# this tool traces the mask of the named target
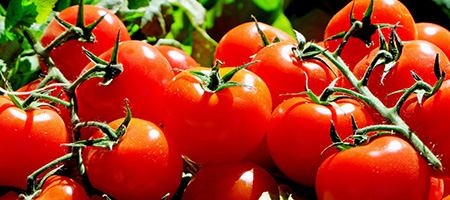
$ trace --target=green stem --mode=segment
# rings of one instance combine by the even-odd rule
[[[82,33],[82,30],[79,28],[74,26],[72,27],[71,27],[64,32],[53,40],[50,44],[45,47],[42,51],[38,52],[38,54],[42,57],[48,57],[50,56],[50,52],[56,47],[60,45],[61,43],[74,36],[75,35]]]
[[[361,29],[363,25],[362,22],[356,21],[352,24],[352,25],[349,31],[345,33],[344,38],[343,36],[342,41],[336,50],[333,54],[333,55],[335,58],[340,56],[343,49],[345,45],[348,41],[348,40],[357,30]]]
[[[89,121],[85,122],[82,122],[75,124],[74,129],[74,131],[80,131],[81,128],[86,127],[93,127],[91,126],[97,127],[102,130],[105,135],[106,138],[110,140],[115,141],[119,139],[119,137],[116,133],[116,130],[113,129],[109,126],[107,124],[95,121]]]
[[[384,50],[380,50],[376,55],[370,64],[363,77],[360,82],[360,83],[357,84],[364,86],[367,86],[369,78],[374,68],[382,64],[385,64],[385,58],[388,58],[393,56],[388,52]],[[380,61],[382,62],[377,62],[381,59],[384,59]]]
[[[433,91],[433,87],[432,87],[428,84],[427,83],[422,81],[419,81],[414,84],[414,85],[407,89],[406,89],[404,93],[397,102],[393,109],[396,113],[399,113],[401,108],[402,107],[404,103],[411,94],[418,90],[423,89],[429,92],[431,92]]]

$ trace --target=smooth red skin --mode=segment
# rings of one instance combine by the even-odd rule
[[[428,200],[442,200],[444,193],[444,180],[439,178],[433,177],[431,177],[430,184],[430,191]]]
[[[297,45],[287,42],[278,42],[262,49],[256,54],[252,61],[260,61],[247,67],[247,69],[258,75],[267,85],[271,93],[273,108],[275,107],[285,100],[291,98],[293,95],[285,95],[291,93],[299,93],[305,91],[305,86],[308,80],[308,88],[317,95],[320,95],[323,91],[336,77],[330,69],[328,69],[326,65],[314,59],[310,59],[301,61],[294,56],[294,55],[291,49]],[[335,67],[334,72],[338,71]]]
[[[353,134],[352,129],[351,114],[355,118],[357,125],[361,128],[372,124],[372,121],[367,111],[357,101],[350,99],[343,99],[336,102],[341,108],[336,108],[331,105],[327,106],[321,105],[314,103],[309,99],[301,97],[295,97],[285,101],[276,107],[272,113],[267,134],[267,140],[270,154],[278,168],[290,179],[299,184],[311,187],[313,187],[317,170],[324,159],[331,154],[332,150],[326,151],[322,156],[321,154],[325,148],[331,145],[330,134],[331,121],[333,121],[337,132],[342,139],[344,139]]]
[[[413,17],[407,8],[398,0],[374,0],[373,13],[371,19],[372,24],[382,23],[383,24],[390,24],[394,25],[398,23],[400,26],[396,28],[396,31],[402,41],[413,40],[416,38],[417,31]],[[354,17],[358,20],[362,20],[366,10],[371,0],[353,0],[332,17],[325,30],[324,36],[324,40],[339,33],[349,30],[351,26],[350,19],[350,14],[353,6],[353,11]],[[379,34],[377,30],[371,37],[373,44],[369,49],[359,38],[350,38],[344,48],[341,54],[341,57],[351,70],[367,53],[379,46]],[[331,51],[335,51],[343,39],[337,39],[335,40],[329,40],[324,42],[326,47]],[[385,38],[389,39],[393,28],[383,28],[381,30]]]
[[[384,199],[398,199],[421,200],[429,198],[430,186],[430,168],[423,158],[405,141],[395,136],[386,136],[376,139],[367,145],[357,147],[334,154],[326,159],[319,168],[317,174],[315,187],[318,200],[331,199],[337,200]]]
[[[182,200],[207,200],[211,199],[220,200],[230,200],[234,199],[245,200],[258,200],[262,193],[268,191],[274,194],[278,194],[278,184],[272,176],[266,171],[257,165],[244,162],[239,162],[235,163],[228,163],[209,165],[201,169],[190,182],[186,188],[183,194]]]
[[[256,27],[255,22],[246,22],[235,27],[229,31],[222,37],[218,43],[214,57],[214,60],[219,60],[224,63],[221,67],[235,67],[243,65],[251,62],[253,56],[260,50],[264,47],[263,42],[258,32]],[[259,27],[263,31],[267,38],[270,43],[277,37],[282,41],[296,43],[296,40],[291,36],[283,31],[279,29],[264,23],[258,22]]]
[[[0,96],[0,152],[2,152],[2,156],[0,156],[0,186],[11,186],[26,189],[27,176],[36,170],[55,159],[64,155],[67,151],[67,146],[60,146],[69,142],[69,139],[64,122],[55,110],[46,107],[42,107],[36,110],[24,111],[14,105],[8,97]]]
[[[178,145],[182,153],[194,161],[200,164],[204,164],[235,161],[240,161],[257,147],[263,139],[266,131],[266,127],[272,108],[270,93],[265,83],[253,73],[244,69],[235,74],[230,81],[246,84],[255,88],[240,86],[226,88],[215,93],[209,93],[200,88],[200,80],[195,76],[185,72],[179,74],[169,82],[166,94],[168,104],[167,119],[164,124],[166,131],[175,141]],[[195,71],[200,71],[204,73],[210,73],[212,69],[201,67],[188,69]],[[223,75],[233,69],[231,68],[221,68],[219,73]]]
[[[91,62],[83,52],[82,47],[93,53],[94,55],[98,55],[113,47],[115,43],[118,31],[120,30],[119,41],[125,41],[130,40],[130,36],[123,22],[115,15],[105,8],[89,5],[84,5],[84,16],[85,24],[88,25],[92,23],[107,13],[105,17],[92,31],[96,39],[97,40],[93,43],[82,42],[78,40],[70,40],[52,50],[50,56],[55,64],[68,80],[74,81],[86,65]],[[65,28],[58,23],[54,18],[48,26],[42,35],[41,42],[44,47],[48,45],[56,38],[60,35],[65,32]],[[58,15],[59,18],[73,25],[76,24],[78,9],[78,5],[74,5],[63,10]],[[45,73],[47,70],[45,66],[41,65],[41,68]]]
[[[153,123],[133,117],[128,126],[127,131],[120,142],[110,150],[106,148],[98,147],[86,147],[82,154],[86,170],[93,187],[98,189],[115,198],[123,200],[130,199],[160,199],[168,193],[174,194],[178,187],[181,181],[183,166],[182,158],[177,148],[170,139],[166,137],[162,129]],[[108,124],[115,130],[123,121],[123,119],[119,119]],[[91,138],[98,138],[103,137],[103,133],[99,131]]]
[[[425,40],[430,42],[434,44],[440,48],[446,55],[448,58],[450,55],[450,46],[448,45],[450,42],[450,31],[443,27],[437,24],[425,22],[419,22],[421,23],[416,23],[417,30],[417,39],[420,40]]]
[[[438,91],[433,96],[423,99],[422,105],[419,106],[416,95],[411,95],[402,107],[399,115],[403,118],[412,131],[416,133],[421,140],[428,146],[441,162],[444,170],[436,170],[432,172],[434,176],[442,178],[450,178],[450,153],[450,137],[448,137],[448,133],[449,129],[448,124],[448,118],[446,117],[450,112],[450,108],[447,103],[450,102],[450,80],[445,80]]]
[[[157,45],[159,46],[155,46],[168,61],[173,69],[178,69],[185,70],[190,68],[199,67],[201,67],[199,65],[192,57],[182,50],[176,47],[165,45]],[[174,71],[175,75],[181,72],[179,71]]]
[[[388,74],[385,78],[383,86],[380,82],[385,65],[381,65],[375,68],[369,78],[368,87],[374,95],[382,101],[388,107],[394,106],[403,93],[398,93],[390,95],[389,94],[412,86],[415,82],[411,74],[411,70],[418,75],[427,83],[433,86],[437,79],[434,73],[434,66],[436,54],[439,54],[439,63],[441,70],[444,70],[447,74],[450,72],[448,67],[449,61],[443,52],[436,46],[430,42],[418,40],[413,41],[407,41],[403,42],[404,47],[401,55],[397,63]],[[358,63],[352,73],[359,79],[363,77],[370,63],[376,55],[379,50],[375,48],[369,55],[365,57]]]
[[[109,85],[105,86],[99,85],[103,80],[99,78],[93,78],[86,81],[79,86],[76,91],[76,95],[78,104],[78,112],[79,116],[82,121],[103,121],[110,122],[119,118],[125,117],[125,99],[129,99],[128,103],[133,117],[144,119],[152,122],[158,124],[162,123],[166,115],[166,108],[167,104],[164,98],[165,89],[167,84],[174,76],[169,63],[159,51],[151,45],[141,41],[126,41],[119,44],[118,62],[123,65],[124,71],[113,80]],[[110,60],[112,49],[110,49],[98,57],[104,60]],[[91,68],[95,65],[91,63],[84,70]]]

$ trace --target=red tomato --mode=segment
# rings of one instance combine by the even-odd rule
[[[398,0],[374,0],[373,11],[371,18],[371,24],[390,24],[394,25],[398,23],[400,26],[396,28],[396,31],[402,41],[413,40],[416,38],[417,31],[415,26],[415,22],[409,10]],[[353,8],[353,14],[356,20],[362,20],[371,0],[353,0],[332,17],[325,30],[324,39],[325,39],[345,31],[347,31],[351,28],[350,15]],[[341,54],[342,59],[348,64],[351,70],[367,53],[379,46],[379,34],[376,29],[370,38],[373,43],[372,47],[367,47],[363,41],[357,38],[351,37],[345,46]],[[331,51],[335,51],[343,39],[325,41],[325,46]],[[385,38],[389,38],[393,28],[383,28],[381,30]]]
[[[182,50],[178,48],[172,46],[164,45],[158,45],[160,46],[155,46],[162,54],[168,61],[173,69],[179,69],[184,70],[195,67],[199,67],[199,65],[192,57]],[[179,73],[179,71],[174,71],[175,75]]]
[[[428,98],[424,98],[421,105],[418,103],[416,95],[413,95],[406,101],[401,110],[400,115],[409,126],[411,130],[417,134],[417,135],[423,142],[440,160],[443,166],[443,170],[436,170],[432,172],[436,177],[445,178],[450,178],[450,138],[448,135],[448,120],[446,117],[450,110],[448,104],[450,101],[450,80],[445,80],[438,91],[433,95]]]
[[[207,200],[211,199],[220,200],[231,200],[235,199],[244,200],[258,200],[262,193],[267,191],[273,194],[278,194],[278,185],[274,178],[269,173],[259,166],[249,163],[241,162],[236,163],[228,163],[208,165],[200,170],[191,181],[185,189],[182,199],[185,200]]]
[[[214,56],[214,60],[219,60],[224,63],[221,67],[235,67],[243,65],[248,63],[252,60],[252,56],[256,54],[260,50],[264,47],[263,41],[258,32],[255,22],[246,22],[235,27],[229,31],[223,36],[219,42]],[[259,22],[258,21],[259,28],[263,31],[267,38],[269,42],[271,42],[278,37],[281,41],[285,41],[293,43],[296,43],[296,40],[288,34],[281,30],[269,25]]]
[[[428,200],[442,200],[444,192],[444,180],[439,178],[433,177],[431,177],[430,186],[430,191]]]
[[[92,32],[95,37],[95,43],[82,42],[76,39],[70,40],[52,50],[50,56],[56,65],[65,76],[67,79],[72,81],[76,79],[82,70],[90,61],[81,49],[83,47],[96,55],[100,54],[114,46],[119,29],[120,31],[119,41],[123,41],[130,40],[130,36],[123,22],[115,15],[105,8],[89,5],[84,5],[84,15],[85,25],[91,24],[102,16],[106,15],[102,21],[94,28]],[[56,38],[65,32],[65,28],[58,23],[54,18],[48,26],[42,35],[41,42],[43,46],[47,46]],[[61,11],[58,15],[59,18],[75,26],[77,20],[78,6],[71,6]],[[46,67],[41,65],[42,70],[46,72]]]
[[[119,143],[111,149],[99,147],[86,147],[82,154],[87,174],[92,184],[92,186],[115,198],[123,200],[130,199],[160,199],[168,193],[173,195],[177,189],[181,181],[183,166],[182,158],[177,148],[159,127],[151,122],[135,118],[132,118],[128,126],[125,134]],[[111,128],[116,129],[123,121],[123,119],[118,119],[109,124]],[[91,139],[103,137],[103,133],[99,130]]]
[[[306,82],[308,80],[308,86],[316,95],[320,95],[323,91],[336,77],[330,69],[328,69],[326,65],[319,61],[314,59],[303,60],[303,61],[296,58],[292,50],[296,45],[288,42],[278,42],[261,49],[254,57],[252,61],[261,61],[247,66],[247,69],[258,75],[267,85],[270,91],[272,98],[273,108],[285,100],[292,97],[292,95],[284,95],[290,93],[297,93],[304,92]],[[338,68],[334,68],[334,72],[338,72]],[[306,80],[306,76],[309,78]]]
[[[61,145],[68,143],[69,139],[64,122],[55,110],[47,107],[41,107],[40,109],[25,111],[18,108],[13,103],[8,97],[0,96],[0,152],[3,152],[0,158],[0,186],[11,186],[26,189],[27,176],[44,165],[64,155],[67,151],[67,147]]]
[[[125,116],[124,109],[125,99],[128,99],[131,111],[133,117],[144,119],[159,124],[163,122],[166,114],[166,102],[164,98],[164,92],[167,84],[174,76],[169,63],[157,49],[147,43],[140,41],[127,41],[120,43],[118,53],[118,62],[123,65],[124,71],[120,74],[107,86],[101,85],[102,79],[98,78],[93,78],[86,81],[79,86],[76,91],[76,95],[78,104],[78,113],[81,121],[103,121],[110,122],[114,120]],[[112,48],[98,57],[109,62],[112,52]],[[84,71],[94,67],[94,63],[87,65]]]
[[[340,108],[337,108],[331,105],[326,106],[317,104],[307,98],[299,97],[295,97],[285,101],[276,107],[273,112],[269,123],[269,127],[267,133],[267,140],[270,153],[276,165],[286,176],[297,183],[310,187],[314,186],[314,182],[317,170],[323,161],[321,154],[324,149],[332,144],[330,137],[330,133],[331,121],[333,121],[337,132],[343,139],[353,134],[351,115],[355,118],[358,127],[362,127],[372,125],[372,121],[366,110],[362,107],[360,103],[352,99],[343,99],[336,101]]]
[[[420,22],[422,23],[416,23],[417,31],[418,29],[417,39],[420,40],[425,40],[430,42],[434,44],[440,48],[446,55],[448,58],[450,55],[450,46],[448,45],[450,42],[450,31],[443,27],[437,24],[424,22]]]
[[[401,55],[395,66],[391,70],[383,80],[384,84],[381,84],[381,79],[384,69],[384,65],[381,65],[375,68],[369,78],[368,87],[374,95],[382,101],[387,107],[394,106],[402,95],[402,93],[393,94],[388,96],[388,94],[407,88],[411,87],[415,82],[411,74],[412,71],[421,77],[426,82],[432,86],[437,80],[433,70],[436,56],[436,54],[439,54],[439,63],[441,70],[445,70],[447,74],[450,73],[448,66],[449,64],[449,60],[439,48],[430,42],[418,40],[413,41],[407,41],[403,42],[404,47]],[[370,63],[377,54],[379,50],[375,49],[358,63],[353,71],[354,75],[359,79],[363,77]]]
[[[214,93],[207,92],[200,87],[201,82],[200,79],[189,73],[185,72],[179,74],[169,82],[166,94],[167,102],[170,106],[168,107],[167,116],[164,126],[168,134],[175,140],[182,152],[194,161],[200,164],[214,163],[230,161],[240,161],[258,146],[263,139],[266,131],[266,126],[272,107],[270,93],[265,83],[257,76],[253,73],[245,69],[239,71],[232,77],[230,81],[241,83],[254,87],[239,86],[229,87]],[[207,74],[211,73],[211,68],[192,68],[188,70],[203,72]],[[223,75],[235,68],[220,68],[220,74]]]
[[[430,167],[415,150],[412,146],[402,139],[395,136],[385,136],[376,139],[366,145],[353,148],[334,154],[326,159],[318,169],[315,186],[317,197],[320,200],[326,199],[345,200],[350,200],[393,199],[423,200],[429,198],[430,186]]]

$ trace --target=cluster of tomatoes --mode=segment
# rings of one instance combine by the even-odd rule
[[[299,33],[294,37],[272,26],[255,21],[241,24],[227,32],[219,42],[214,56],[215,66],[201,66],[181,49],[166,45],[154,46],[142,41],[132,40],[125,26],[118,17],[104,8],[83,4],[83,21],[79,17],[80,6],[69,7],[58,14],[34,46],[52,47],[42,51],[35,49],[42,59],[41,68],[46,76],[0,98],[0,159],[0,173],[1,199],[148,199],[365,199],[441,199],[449,193],[444,184],[450,176],[450,140],[447,136],[446,113],[450,112],[450,83],[447,79],[450,51],[450,32],[436,24],[416,23],[406,7],[398,0],[354,0],[335,15],[326,27],[324,41],[306,43]],[[428,163],[436,157],[438,163]]]

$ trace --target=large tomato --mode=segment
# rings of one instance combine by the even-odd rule
[[[184,70],[195,67],[199,67],[199,64],[189,55],[181,49],[178,48],[173,46],[163,45],[157,45],[159,46],[155,46],[168,61],[173,69],[177,69]],[[179,71],[174,71],[175,75],[179,73]]]
[[[17,107],[8,97],[0,96],[0,150],[1,154],[0,159],[0,186],[11,186],[26,189],[27,176],[53,160],[66,154],[68,148],[61,145],[69,142],[69,137],[64,122],[55,110],[47,107],[25,111]]]
[[[420,40],[425,40],[430,42],[434,44],[440,48],[446,55],[448,58],[450,55],[450,46],[448,45],[450,42],[450,31],[443,27],[437,24],[425,22],[419,22],[421,23],[416,23],[417,31],[417,39]]]
[[[380,65],[374,69],[368,81],[368,87],[374,95],[382,101],[387,107],[394,106],[397,102],[397,100],[401,97],[402,93],[390,94],[392,93],[412,86],[415,82],[415,81],[411,74],[411,71],[415,73],[427,83],[433,85],[438,80],[435,75],[434,68],[436,54],[439,54],[439,63],[441,70],[445,70],[448,75],[450,68],[446,67],[449,65],[449,61],[444,52],[435,45],[426,41],[415,40],[403,42],[404,47],[401,56],[395,65],[384,79],[382,85],[381,80],[385,65]],[[376,55],[380,50],[375,49],[362,59],[356,66],[353,71],[354,75],[359,79],[363,77],[368,67]]]
[[[326,65],[319,61],[314,59],[302,60],[294,55],[292,48],[296,48],[295,44],[288,42],[278,42],[262,49],[254,56],[253,61],[259,61],[249,66],[247,69],[258,75],[267,85],[270,91],[272,98],[273,108],[285,100],[292,97],[291,95],[284,95],[290,93],[299,93],[305,91],[305,85],[308,84],[308,86],[316,95],[320,95],[323,91],[336,77],[334,74]],[[334,68],[334,72],[338,72],[338,68]]]
[[[209,165],[201,169],[190,182],[183,193],[183,200],[207,200],[211,199],[220,200],[230,200],[234,199],[245,200],[258,200],[264,191],[276,195],[278,194],[278,185],[274,178],[266,171],[262,168],[254,164],[243,162],[239,162],[237,163],[226,163]]]
[[[334,154],[326,159],[318,169],[315,186],[317,197],[320,200],[330,199],[339,200],[357,200],[364,199],[368,200],[383,199],[396,199],[421,200],[428,199],[430,191],[430,168],[423,158],[418,154],[412,146],[402,139],[395,136],[385,136],[376,139],[366,145],[353,148]]]
[[[87,174],[92,184],[92,186],[115,198],[123,200],[130,199],[160,199],[168,193],[173,195],[177,189],[182,177],[183,164],[181,155],[177,148],[165,134],[161,128],[151,122],[135,118],[132,118],[128,126],[125,134],[118,144],[111,149],[100,147],[86,147],[82,154]],[[123,119],[119,119],[108,124],[111,128],[115,129],[122,123]],[[92,139],[103,137],[103,133],[100,131],[93,135]]]
[[[450,110],[448,104],[450,101],[450,80],[445,80],[438,91],[433,95],[422,100],[424,101],[420,105],[417,98],[414,94],[406,101],[401,110],[400,115],[409,126],[411,130],[417,134],[419,138],[423,141],[440,160],[443,166],[443,170],[437,170],[433,171],[435,176],[443,178],[450,178],[450,138],[448,134],[448,121],[446,117]]]
[[[214,93],[208,92],[202,89],[200,84],[203,84],[200,79],[190,73],[182,72],[173,78],[168,85],[166,98],[168,104],[167,119],[164,124],[166,131],[176,142],[180,148],[181,152],[194,161],[202,164],[241,160],[258,146],[263,139],[266,131],[266,127],[272,108],[270,93],[265,83],[257,76],[253,73],[245,69],[239,71],[232,77],[230,81],[248,85],[249,86],[237,86],[225,88]],[[211,73],[211,68],[192,68],[188,70],[203,72],[207,74]],[[219,70],[222,76],[235,68],[228,67]]]
[[[271,117],[267,134],[267,141],[270,153],[276,165],[287,177],[296,182],[303,185],[313,187],[317,169],[318,169],[323,160],[321,153],[327,147],[332,144],[330,137],[330,133],[331,121],[333,121],[337,132],[343,139],[353,134],[351,115],[354,117],[358,127],[363,127],[368,125],[372,125],[372,121],[367,111],[362,107],[360,103],[352,99],[343,99],[336,101],[339,108],[329,105],[328,106],[317,104],[308,98],[300,97],[295,97],[285,101],[276,107],[273,112]],[[330,152],[326,152],[323,157],[330,154]]]
[[[415,39],[417,32],[414,19],[408,9],[398,0],[373,0],[373,12],[371,18],[371,24],[389,24],[394,25],[398,23],[399,27],[396,28],[396,31],[402,41]],[[324,39],[349,30],[351,26],[350,15],[353,9],[353,14],[356,20],[362,20],[371,0],[353,0],[332,17],[325,30]],[[379,46],[379,33],[375,28],[373,33],[366,33],[373,43],[369,48],[363,41],[354,37],[350,37],[341,54],[342,59],[348,64],[351,70],[367,53]],[[343,39],[336,39],[334,40],[325,40],[325,46],[331,51],[335,51]],[[393,28],[382,28],[382,32],[385,38],[389,38]]]
[[[68,79],[72,81],[76,79],[82,70],[90,61],[81,49],[83,47],[96,55],[100,54],[113,47],[119,30],[120,30],[119,40],[122,41],[130,40],[130,36],[125,26],[121,20],[107,9],[96,6],[88,5],[84,5],[84,16],[85,24],[88,25],[92,23],[101,17],[105,16],[101,22],[92,30],[92,33],[95,37],[95,43],[84,42],[74,39],[68,41],[52,50],[50,56],[55,64],[65,76]],[[58,23],[54,18],[44,32],[41,38],[41,42],[43,46],[47,46],[56,38],[66,31],[64,27]],[[78,6],[76,5],[67,8],[61,11],[58,15],[59,18],[75,26],[77,20]],[[41,65],[42,70],[46,72],[46,67]]]
[[[110,122],[114,120],[125,116],[123,107],[125,104],[125,99],[128,99],[130,107],[133,117],[144,119],[159,124],[163,122],[166,114],[166,102],[164,98],[165,89],[167,84],[174,76],[169,63],[157,49],[149,44],[141,41],[126,41],[119,44],[118,55],[118,63],[123,64],[123,72],[116,77],[109,85],[101,85],[102,79],[98,78],[93,78],[86,81],[79,86],[76,91],[76,95],[78,104],[78,112],[79,116],[82,121],[103,121]],[[109,62],[112,53],[112,49],[110,49],[98,57]],[[94,63],[90,63],[84,70],[94,67]]]
[[[258,32],[255,22],[246,22],[235,27],[229,31],[221,38],[219,42],[214,56],[214,60],[219,60],[224,63],[221,67],[235,67],[243,65],[248,63],[252,60],[252,56],[264,47],[264,44],[262,39]],[[275,38],[279,38],[281,42],[282,41],[287,41],[292,43],[296,43],[296,41],[293,37],[281,30],[272,26],[259,22],[259,26],[262,31],[266,36],[269,42],[272,42]]]

